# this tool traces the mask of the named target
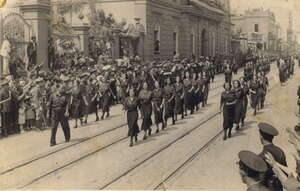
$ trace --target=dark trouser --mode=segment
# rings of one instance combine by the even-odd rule
[[[260,101],[260,108],[263,109],[264,108],[265,96],[266,95],[262,95]]]
[[[56,138],[57,128],[59,124],[60,123],[64,133],[65,139],[67,141],[71,140],[70,139],[70,129],[68,121],[64,114],[64,111],[62,110],[58,110],[60,111],[52,111],[52,122],[51,139],[51,143],[56,143]]]
[[[11,127],[11,115],[13,115],[9,112],[3,112],[2,114],[1,112],[2,121],[2,125],[1,123],[2,129],[2,136],[4,137],[8,136],[8,131],[10,131]]]

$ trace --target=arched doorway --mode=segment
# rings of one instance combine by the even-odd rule
[[[203,29],[201,33],[201,55],[204,56],[208,56],[208,40],[207,33],[206,29]]]
[[[1,37],[5,34],[7,35],[14,51],[12,52],[13,56],[10,57],[12,57],[17,56],[23,58],[27,57],[26,56],[26,51],[27,45],[30,41],[30,39],[32,31],[31,27],[19,13],[12,12],[8,14],[0,21],[1,29],[0,31]],[[2,44],[3,39],[1,39],[0,45],[1,44]]]
[[[2,45],[4,38],[3,40],[4,33],[7,37],[11,45],[11,52],[9,62],[10,73],[15,77],[18,75],[17,72],[17,66],[25,66],[27,59],[27,45],[29,44],[32,33],[32,29],[30,24],[24,19],[22,15],[17,12],[12,11],[7,14],[4,18],[2,13],[1,12],[0,27],[0,45]],[[2,75],[2,68],[3,70],[2,61],[2,56],[0,59],[0,72]]]
[[[212,45],[211,43],[211,56],[215,56],[216,48],[216,39],[214,31],[212,34],[211,41]]]

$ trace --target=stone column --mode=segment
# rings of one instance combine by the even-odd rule
[[[50,0],[27,0],[22,2],[20,9],[23,15],[25,20],[30,24],[31,24],[31,35],[36,36],[37,42],[37,64],[43,64],[45,70],[46,69],[48,68],[48,43],[49,33],[48,35],[49,29],[49,22],[50,4]]]
[[[88,34],[89,34],[88,32],[90,28],[88,24],[83,24],[75,26],[72,27],[76,35],[80,36],[79,37],[78,48],[79,46],[81,52],[82,50],[86,56],[89,56],[89,38]]]

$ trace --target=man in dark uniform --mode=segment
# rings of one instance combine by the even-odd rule
[[[258,125],[260,134],[260,138],[263,145],[263,151],[259,154],[266,162],[266,158],[265,154],[270,153],[278,163],[284,166],[287,166],[286,158],[285,154],[282,149],[273,144],[273,138],[279,134],[278,131],[274,127],[267,123],[259,123]],[[275,177],[275,175],[271,167],[269,166],[265,176],[265,183],[270,190],[275,191],[282,191],[283,187],[281,183],[277,177]]]
[[[12,113],[11,102],[11,92],[9,89],[9,83],[7,80],[3,80],[1,83],[0,98],[0,102],[4,102],[0,105],[1,117],[2,136],[2,137],[6,137],[8,136],[8,132],[11,130],[12,126]]]
[[[63,89],[59,89],[51,96],[50,101],[51,124],[52,126],[51,135],[50,146],[55,146],[56,144],[56,138],[57,128],[59,124],[60,123],[63,130],[66,142],[69,142],[70,138],[70,129],[69,124],[67,119],[68,113],[68,101]]]
[[[239,164],[239,168],[241,177],[243,182],[247,185],[247,191],[269,191],[269,189],[263,184],[263,180],[261,177],[267,170],[268,168],[266,162],[259,156],[252,152],[248,151],[240,151],[238,155],[240,160],[238,164]]]

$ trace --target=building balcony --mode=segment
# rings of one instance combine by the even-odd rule
[[[224,5],[223,7],[222,5],[215,2],[216,1],[206,0],[190,0],[191,4],[192,5],[193,5],[201,9],[205,9],[218,14],[224,15],[225,13]]]

